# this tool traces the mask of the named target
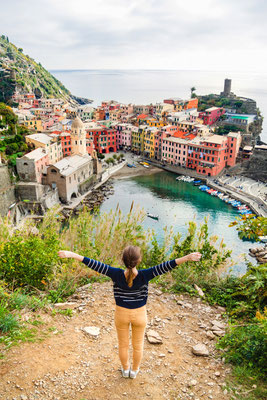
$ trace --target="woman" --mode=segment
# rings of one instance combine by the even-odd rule
[[[146,305],[148,294],[148,282],[155,277],[161,275],[170,271],[178,265],[188,261],[199,261],[202,255],[197,252],[170,261],[164,262],[154,267],[138,271],[136,268],[141,261],[141,251],[139,247],[133,246],[128,246],[124,249],[122,258],[127,270],[119,268],[114,268],[101,262],[79,255],[70,251],[59,251],[58,255],[62,258],[73,258],[82,262],[92,269],[111,278],[113,282],[114,295],[116,304],[115,317],[115,322],[119,345],[119,355],[122,366],[121,368],[123,377],[127,378],[129,377],[133,379],[137,376],[143,353],[143,348],[145,328],[147,323]],[[129,361],[129,329],[130,323],[132,330],[133,362],[131,369]]]

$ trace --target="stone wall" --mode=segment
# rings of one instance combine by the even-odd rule
[[[229,169],[229,173],[233,175],[242,175],[251,178],[255,180],[259,180],[263,182],[267,182],[267,150],[254,149],[253,154],[250,159],[239,164]]]
[[[14,203],[16,201],[15,198],[15,192],[14,185],[11,184],[10,175],[9,177],[8,167],[4,165],[0,165],[0,212],[1,216],[6,216],[10,205]]]

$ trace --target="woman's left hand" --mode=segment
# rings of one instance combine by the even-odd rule
[[[197,252],[193,252],[195,253],[191,253],[188,255],[189,261],[198,261],[200,260],[202,256],[201,253]]]

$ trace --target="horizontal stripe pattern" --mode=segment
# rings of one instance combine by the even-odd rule
[[[99,261],[85,257],[84,258],[83,263],[84,263],[90,268],[101,274],[106,275],[108,275],[109,269],[111,267]]]
[[[148,282],[157,276],[161,275],[170,271],[177,266],[175,260],[167,261],[150,268],[138,271],[138,274],[134,281],[133,287],[129,288],[126,282],[123,270],[119,268],[115,268],[96,260],[84,257],[83,262],[85,264],[90,268],[99,273],[110,277],[113,281],[113,288],[115,300],[117,305],[127,308],[138,308],[143,306],[146,304],[148,295]]]
[[[166,273],[170,271],[174,268],[175,268],[176,264],[175,262],[175,265],[171,264],[171,261],[166,261],[168,262],[164,262],[154,267],[152,267],[153,272],[153,276],[155,277]]]

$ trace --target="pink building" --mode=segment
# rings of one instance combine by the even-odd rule
[[[227,135],[228,145],[228,153],[227,166],[234,166],[236,162],[236,158],[238,154],[242,140],[242,137],[240,133],[238,132],[231,132]]]
[[[200,112],[199,114],[199,118],[203,119],[203,123],[206,125],[212,125],[225,113],[225,109],[221,107],[222,108],[216,107],[212,107],[207,109],[203,112]]]
[[[131,147],[132,139],[132,125],[124,123],[120,123],[115,126],[116,131],[117,145],[118,149],[122,149],[127,147]]]
[[[16,162],[16,166],[17,170],[19,176],[22,181],[42,183],[42,173],[46,173],[47,167],[49,164],[49,157],[45,149],[40,147],[23,156],[22,158],[17,158]]]
[[[154,139],[155,155],[155,159],[158,160],[162,161],[162,152],[163,140],[170,137],[174,135],[174,134],[177,130],[177,127],[172,125],[168,125],[163,127],[156,133],[155,132]]]
[[[210,176],[215,176],[219,174],[224,167],[235,165],[237,154],[239,150],[241,139],[240,133],[230,133],[226,136],[213,135],[209,137],[197,137],[191,141],[188,147],[187,168],[193,169],[200,174]]]
[[[183,139],[176,137],[171,137],[163,139],[162,146],[162,161],[171,164],[171,165],[186,166],[187,154],[188,140]]]

